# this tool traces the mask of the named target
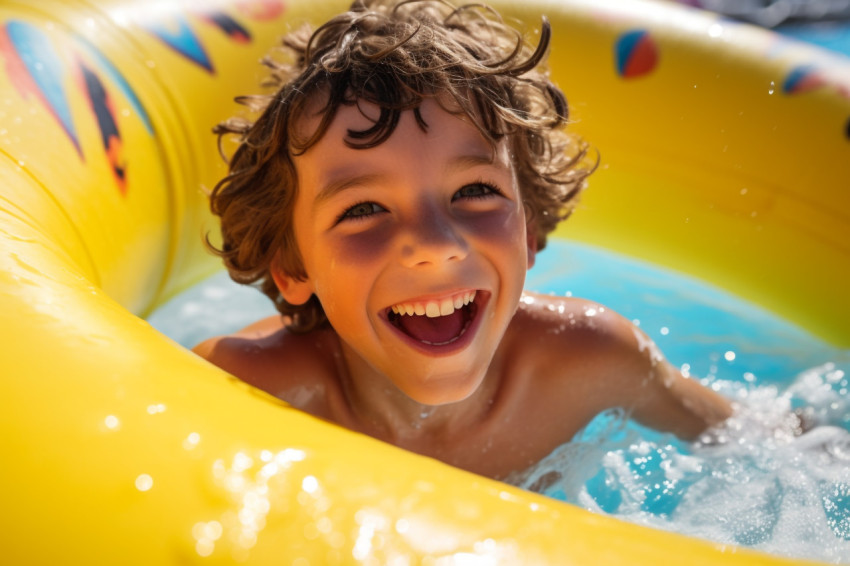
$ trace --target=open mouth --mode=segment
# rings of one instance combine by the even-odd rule
[[[416,341],[429,346],[445,346],[456,342],[468,331],[478,312],[483,296],[483,292],[467,291],[439,300],[400,303],[387,308],[387,318],[392,325],[407,336]]]

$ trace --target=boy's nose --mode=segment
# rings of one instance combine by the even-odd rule
[[[463,260],[468,255],[468,245],[454,222],[444,214],[433,211],[422,210],[415,222],[410,225],[408,231],[409,236],[404,243],[401,251],[403,264],[408,267],[421,267],[440,264],[444,262]]]

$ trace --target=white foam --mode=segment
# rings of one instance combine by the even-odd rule
[[[848,417],[848,379],[834,364],[826,364],[803,373],[783,392],[774,386],[754,387],[732,381],[714,385],[739,402],[741,408],[727,424],[705,436],[701,442],[689,445],[625,422],[621,415],[602,419],[601,430],[586,432],[513,481],[522,487],[532,488],[601,513],[608,513],[626,520],[727,544],[742,545],[774,554],[836,563],[850,561],[850,432],[846,429]],[[801,403],[809,407],[804,413],[811,429],[799,437],[793,434],[800,421],[790,411]]]

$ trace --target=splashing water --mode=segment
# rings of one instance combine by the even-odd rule
[[[773,386],[746,386],[728,381],[714,381],[713,387],[741,404],[737,414],[720,428],[707,432],[698,443],[688,444],[627,421],[621,411],[602,415],[575,438],[513,482],[519,485],[580,506],[637,523],[729,544],[743,545],[775,554],[839,563],[850,560],[850,436],[848,421],[847,377],[832,363],[804,372],[784,392]],[[795,405],[805,406],[804,417],[812,428],[799,437],[793,433],[800,421],[790,410]]]
[[[778,555],[839,563],[850,561],[850,352],[829,346],[784,321],[700,282],[596,250],[571,244],[555,258],[541,258],[540,270],[530,275],[530,286],[594,299],[632,318],[684,372],[733,400],[738,407],[735,416],[718,429],[710,431],[694,444],[639,426],[617,411],[601,415],[571,441],[529,470],[513,478],[513,483],[595,511],[641,524],[728,544],[742,545]],[[808,432],[797,437],[801,423]]]
[[[554,240],[529,274],[527,289],[588,298],[622,313],[648,334],[674,365],[735,401],[740,408],[731,420],[693,444],[641,427],[616,411],[598,416],[586,429],[530,470],[512,479],[513,483],[586,508],[634,522],[728,544],[738,544],[780,555],[839,563],[850,560],[850,351],[833,348],[778,318],[699,281],[587,246]],[[269,301],[256,290],[236,286],[221,273],[156,311],[148,321],[188,348],[213,335],[229,333],[275,312]],[[800,421],[799,414],[809,430],[800,437],[793,434]]]

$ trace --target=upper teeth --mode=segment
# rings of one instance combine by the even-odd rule
[[[437,301],[432,301],[409,303],[399,303],[391,307],[393,313],[401,315],[424,315],[431,318],[442,316],[450,315],[456,310],[474,301],[476,291],[471,291],[448,298]]]

